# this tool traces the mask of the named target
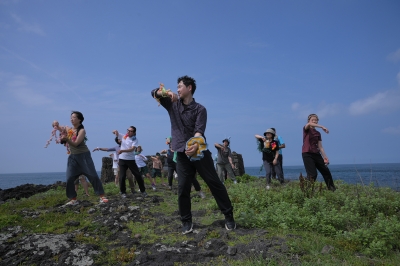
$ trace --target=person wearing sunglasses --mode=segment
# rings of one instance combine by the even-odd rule
[[[126,172],[129,167],[132,173],[135,177],[138,184],[143,197],[147,197],[147,193],[145,191],[144,181],[140,173],[137,165],[135,161],[135,153],[139,143],[136,137],[136,129],[134,126],[130,126],[127,130],[127,133],[124,135],[115,130],[113,132],[118,138],[121,142],[120,150],[118,151],[119,157],[119,181],[121,197],[126,199],[126,183],[125,185],[126,177]],[[132,193],[135,191],[133,189]]]

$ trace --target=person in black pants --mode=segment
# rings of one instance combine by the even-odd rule
[[[126,172],[128,168],[129,168],[136,179],[143,197],[147,197],[147,193],[145,191],[144,181],[140,173],[135,160],[135,152],[138,146],[138,141],[136,137],[136,129],[134,126],[130,126],[127,130],[127,134],[123,135],[116,130],[112,131],[118,138],[121,142],[121,146],[118,152],[119,156],[119,181],[121,197],[126,199],[126,186],[125,182],[126,178]],[[133,189],[131,193],[135,193]]]
[[[205,107],[195,101],[193,95],[196,89],[196,83],[194,79],[187,76],[178,78],[178,91],[179,96],[171,91],[165,89],[162,85],[151,92],[152,97],[156,99],[167,111],[170,117],[172,138],[172,150],[177,152],[178,193],[178,202],[182,225],[182,233],[186,234],[193,231],[190,191],[193,180],[197,171],[206,183],[214,197],[220,209],[225,216],[225,229],[232,230],[236,228],[236,224],[233,215],[233,208],[229,197],[225,187],[219,179],[214,166],[210,151],[206,150],[202,151],[202,158],[198,156],[198,150],[203,145],[196,143],[187,147],[186,143],[195,138],[201,138],[206,139],[204,135],[207,121],[207,112]],[[194,160],[195,156],[198,160]]]
[[[168,187],[171,191],[172,189],[172,185],[174,174],[174,172],[177,172],[176,167],[176,163],[174,160],[174,152],[171,148],[171,142],[172,138],[170,137],[166,139],[166,143],[169,147],[169,149],[167,150],[163,150],[159,153],[162,153],[160,154],[166,156],[166,161],[168,169]],[[195,189],[199,194],[200,197],[204,199],[206,197],[204,193],[201,189],[201,186],[198,181],[195,173],[195,175],[192,181]]]
[[[321,173],[329,190],[334,191],[336,190],[331,173],[328,167],[329,160],[322,145],[322,140],[320,132],[315,129],[320,128],[328,134],[329,130],[325,127],[318,124],[319,120],[317,114],[310,114],[308,117],[308,122],[303,128],[303,138],[302,155],[303,161],[307,174],[307,178],[315,181],[318,175],[317,170]]]

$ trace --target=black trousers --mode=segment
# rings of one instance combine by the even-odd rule
[[[136,180],[139,186],[141,192],[145,192],[144,180],[143,179],[140,173],[136,163],[135,160],[129,160],[119,159],[119,178],[120,192],[124,194],[126,193],[126,172],[128,168],[130,169]]]
[[[176,172],[176,163],[174,162],[169,162],[168,165],[168,182],[169,186],[172,186],[173,178],[173,174],[175,170]]]
[[[173,174],[175,170],[177,173],[176,167],[176,163],[174,162],[172,163],[168,163],[168,182],[169,186],[172,186],[173,178]],[[195,176],[193,179],[193,185],[196,191],[200,191],[201,189],[201,187],[198,181]]]
[[[317,170],[320,172],[324,179],[327,186],[329,190],[334,190],[336,189],[334,185],[333,180],[331,173],[329,169],[325,164],[321,154],[317,153],[302,153],[303,162],[307,173],[307,177],[312,179],[315,181],[317,178],[317,174],[318,176]]]
[[[208,186],[220,209],[223,214],[232,214],[233,208],[229,197],[225,187],[219,179],[215,169],[212,157],[210,151],[203,151],[204,157],[200,160],[194,161],[190,161],[184,152],[177,152],[177,162],[178,184],[178,204],[182,222],[192,220],[191,207],[191,200],[190,195],[192,183],[195,179],[196,170]]]

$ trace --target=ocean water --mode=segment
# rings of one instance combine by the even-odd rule
[[[334,180],[342,180],[347,183],[354,184],[361,184],[368,185],[371,183],[378,187],[390,187],[400,192],[400,163],[391,163],[389,164],[377,164],[333,165],[329,166]],[[48,172],[46,173],[24,173],[0,174],[0,188],[3,189],[12,188],[24,184],[40,184],[47,185],[52,184],[58,181],[65,181],[65,172]],[[285,179],[298,180],[299,174],[302,173],[305,175],[305,170],[303,166],[284,166],[284,171]],[[260,167],[246,167],[245,170],[247,174],[254,176],[261,177],[265,176],[265,172],[263,168],[260,172]],[[317,181],[323,182],[323,177],[319,173]]]
[[[400,191],[400,163],[383,163],[381,164],[355,164],[333,165],[328,166],[332,174],[334,180],[342,180],[347,183],[352,184],[359,184],[368,185],[372,183],[377,187],[390,187],[396,191]],[[283,166],[285,179],[298,180],[300,173],[302,173],[304,177],[306,173],[304,166]],[[257,176],[265,176],[264,168],[260,173],[260,167],[247,167],[245,170],[247,174]],[[317,181],[324,182],[323,177],[318,173]]]

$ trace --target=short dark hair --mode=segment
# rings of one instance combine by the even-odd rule
[[[129,127],[132,128],[134,132],[135,134],[136,132],[136,127],[132,126]]]
[[[192,96],[195,92],[196,88],[196,82],[193,78],[186,75],[185,76],[179,77],[177,81],[178,84],[182,81],[185,86],[189,86],[190,84],[192,87],[192,91],[191,89]]]
[[[224,143],[226,140],[228,142],[228,147],[230,144],[230,140],[226,138],[226,139],[225,138],[222,142]]]

